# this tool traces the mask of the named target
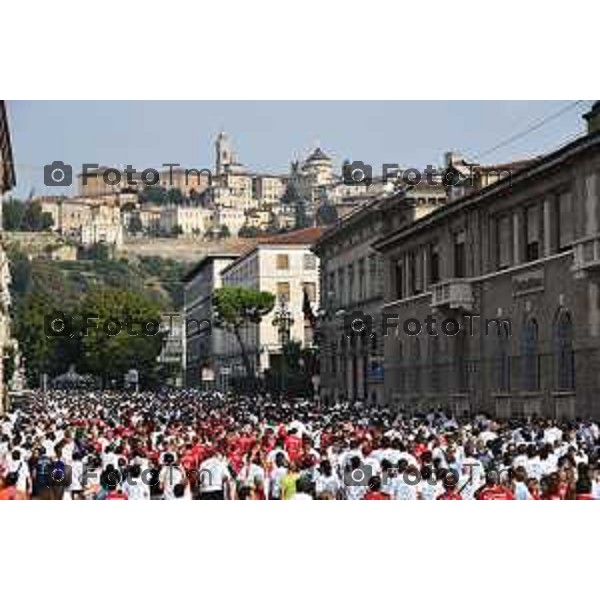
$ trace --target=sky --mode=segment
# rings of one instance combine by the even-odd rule
[[[345,159],[362,161],[373,166],[373,173],[380,172],[382,163],[397,163],[402,166],[422,169],[428,164],[441,165],[446,151],[453,150],[472,158],[568,106],[568,101],[180,101],[7,101],[18,185],[12,193],[18,197],[45,194],[76,194],[76,187],[46,187],[43,182],[43,166],[57,160],[73,165],[73,174],[80,172],[83,162],[122,167],[130,163],[139,171],[172,162],[188,168],[214,167],[214,139],[221,129],[229,135],[239,159],[250,171],[288,173],[290,161],[304,158],[317,144],[332,157],[338,168]],[[586,100],[537,130],[481,158],[483,163],[502,162],[547,153],[586,130],[581,116],[592,103]]]

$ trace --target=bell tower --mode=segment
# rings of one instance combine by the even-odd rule
[[[220,132],[217,137],[215,144],[216,159],[215,170],[216,175],[222,175],[234,161],[233,152],[229,138],[224,132]]]

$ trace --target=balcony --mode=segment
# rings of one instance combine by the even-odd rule
[[[600,235],[596,235],[580,239],[574,242],[574,257],[571,269],[577,279],[585,277],[588,273],[596,270],[600,270]]]
[[[431,307],[443,309],[456,309],[468,312],[472,311],[475,303],[472,284],[469,280],[461,279],[456,279],[452,280],[447,280],[437,283],[432,286],[432,294]]]

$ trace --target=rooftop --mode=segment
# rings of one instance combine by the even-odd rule
[[[326,155],[320,147],[317,147],[308,157],[305,162],[324,161],[331,161],[330,157]]]

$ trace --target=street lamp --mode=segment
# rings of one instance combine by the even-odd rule
[[[290,340],[290,330],[294,323],[294,320],[285,300],[283,296],[280,298],[279,305],[275,313],[272,323],[278,329],[279,341],[281,348],[281,395],[283,395],[283,391],[285,388],[285,358],[284,349]]]

